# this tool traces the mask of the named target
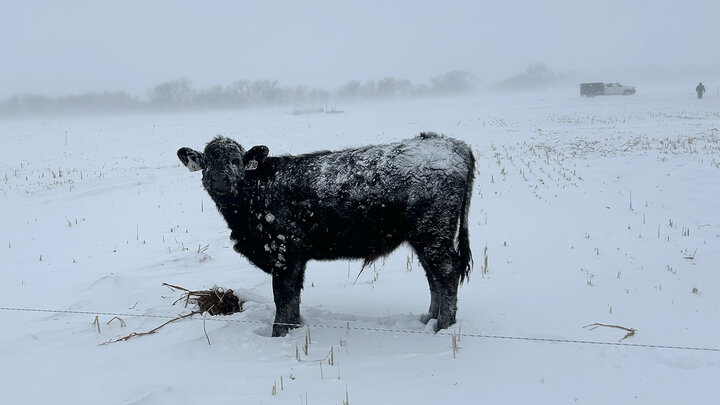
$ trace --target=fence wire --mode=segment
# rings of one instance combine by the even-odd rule
[[[496,335],[463,332],[458,336],[475,338],[535,342],[569,344],[622,347],[697,351],[710,352],[720,352],[720,348],[673,345],[640,344],[636,343],[595,341],[570,339]],[[353,331],[410,334],[416,335],[445,336],[459,335],[455,332],[441,331],[436,333],[423,330],[412,330],[356,326],[351,326],[348,321],[345,325],[301,324],[277,324],[286,326],[315,328],[322,329],[333,329]],[[0,307],[0,311],[28,312],[62,314],[76,314],[80,315],[129,317],[144,318],[173,319],[178,316],[105,312],[30,308]],[[251,320],[216,318],[208,317],[204,320],[213,321],[263,325],[272,327],[273,323]],[[199,320],[204,318],[193,318]]]

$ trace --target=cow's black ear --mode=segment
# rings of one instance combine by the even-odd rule
[[[256,170],[263,162],[269,154],[269,148],[263,145],[253,147],[246,152],[243,158],[243,163],[246,170]]]
[[[204,169],[204,164],[203,153],[199,152],[187,147],[183,147],[177,151],[177,155],[180,160],[190,171],[195,171]]]

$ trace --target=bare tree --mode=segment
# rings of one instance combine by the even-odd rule
[[[168,106],[187,105],[191,103],[195,95],[195,92],[192,87],[190,79],[185,78],[177,79],[162,83],[156,86],[149,91],[148,96],[149,101],[153,104],[161,106]]]

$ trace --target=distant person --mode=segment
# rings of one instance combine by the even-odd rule
[[[697,93],[698,99],[702,99],[703,95],[703,94],[706,90],[702,82],[700,82],[696,87],[696,89],[695,89]]]

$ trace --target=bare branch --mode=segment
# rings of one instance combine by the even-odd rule
[[[199,311],[193,311],[189,313],[171,319],[159,326],[149,331],[145,332],[134,332],[126,336],[108,341],[99,345],[106,345],[112,343],[116,343],[122,341],[126,341],[134,337],[143,336],[153,334],[163,327],[173,322],[187,318],[200,313]]]
[[[636,329],[632,328],[629,328],[617,325],[597,323],[586,325],[582,327],[584,328],[588,328],[589,330],[593,330],[599,327],[603,327],[614,328],[623,330],[627,331],[627,334],[619,341],[622,341],[629,337],[634,336]]]

